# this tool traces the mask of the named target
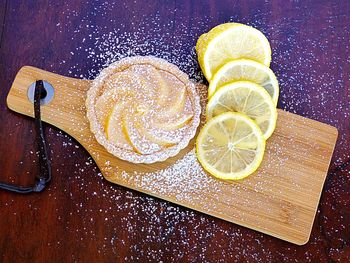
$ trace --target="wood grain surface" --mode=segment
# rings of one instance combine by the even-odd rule
[[[349,262],[350,258],[350,134],[349,75],[350,3],[346,1],[158,1],[70,1],[63,2],[43,0],[34,1],[0,0],[0,112],[0,180],[25,184],[31,184],[38,171],[33,119],[11,112],[6,105],[6,97],[17,72],[23,65],[30,65],[71,77],[92,79],[111,57],[105,53],[107,49],[117,56],[121,54],[159,55],[178,65],[186,72],[198,80],[202,79],[197,65],[192,61],[193,47],[198,36],[217,24],[229,21],[236,21],[253,25],[263,31],[271,42],[273,57],[271,67],[275,72],[282,87],[278,108],[335,126],[340,133],[308,244],[297,246],[243,227],[112,184],[103,179],[98,168],[87,152],[74,139],[50,125],[46,126],[54,174],[49,188],[40,194],[22,196],[0,191],[0,262],[7,262],[199,262]]]
[[[266,152],[262,163],[257,172],[246,179],[236,182],[223,181],[212,179],[210,175],[200,170],[203,188],[197,186],[197,190],[192,189],[198,180],[198,169],[192,169],[200,166],[196,158],[181,167],[182,171],[188,177],[182,177],[180,182],[169,191],[167,186],[169,179],[163,171],[167,169],[177,170],[176,162],[183,160],[186,153],[194,150],[194,140],[178,155],[165,161],[151,164],[134,164],[115,157],[97,142],[89,127],[89,122],[86,116],[85,100],[87,92],[91,86],[91,81],[68,78],[32,67],[27,66],[20,69],[13,83],[7,98],[7,106],[14,111],[29,116],[34,117],[33,105],[28,99],[27,91],[29,86],[37,80],[41,79],[53,85],[55,91],[52,101],[42,107],[42,120],[62,130],[77,140],[90,154],[106,179],[111,182],[135,190],[235,223],[245,226],[299,245],[304,245],[309,239],[320,196],[327,173],[338,134],[334,127],[278,109],[278,122],[273,135],[267,142]],[[179,174],[173,173],[173,182],[177,182]],[[198,85],[197,89],[207,89],[206,85]]]

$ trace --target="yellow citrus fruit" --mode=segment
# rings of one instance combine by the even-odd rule
[[[220,68],[214,75],[210,82],[208,93],[209,98],[221,87],[231,82],[244,80],[253,82],[263,87],[270,95],[276,107],[278,101],[279,91],[279,87],[277,79],[275,75],[272,70],[268,67],[262,64],[252,60],[244,59],[239,59],[237,60],[233,60],[227,63]]]
[[[270,66],[271,56],[271,50],[269,42],[262,32],[250,26],[237,23],[225,23],[215,27],[205,34],[200,37],[196,46],[196,50],[198,55],[198,60],[204,74],[208,81],[211,81],[214,73],[226,63],[234,59],[244,58],[254,60],[267,66]]]
[[[243,113],[255,121],[260,128],[265,139],[269,138],[275,129],[277,117],[277,111],[271,97],[265,89],[259,85],[249,81],[236,81],[228,84],[220,88],[210,99],[207,105],[207,112],[206,110],[207,118],[209,119],[222,113],[230,111]]]
[[[204,169],[214,176],[221,179],[238,180],[246,177],[253,173],[259,166],[263,158],[265,146],[265,140],[261,131],[255,122],[245,115],[240,113],[227,112],[210,119],[204,126],[197,137],[196,144],[196,151],[198,159]]]

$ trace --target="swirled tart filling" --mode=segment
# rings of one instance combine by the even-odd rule
[[[181,71],[174,65],[162,59],[148,56],[149,57],[132,57],[123,59],[111,65],[102,71],[100,75],[95,79],[91,88],[88,92],[86,103],[88,117],[91,129],[97,140],[101,144],[112,154],[124,160],[136,163],[151,163],[164,160],[175,155],[182,149],[186,147],[195,134],[199,123],[200,111],[199,98],[195,91],[195,87],[186,74]]]

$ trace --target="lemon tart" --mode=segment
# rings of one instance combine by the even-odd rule
[[[189,80],[188,76],[177,67],[163,59],[150,56],[136,56],[123,59],[114,63],[102,70],[98,77],[94,81],[87,94],[86,105],[88,118],[90,122],[90,128],[99,143],[106,148],[108,152],[121,159],[136,163],[151,163],[162,161],[179,153],[180,150],[186,147],[191,139],[195,136],[196,130],[200,122],[200,100],[193,83]]]

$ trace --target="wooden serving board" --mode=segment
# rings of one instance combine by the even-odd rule
[[[85,100],[87,91],[91,85],[91,81],[68,78],[32,67],[25,66],[19,71],[14,81],[7,98],[7,105],[12,110],[25,115],[33,117],[33,104],[27,99],[27,90],[30,85],[37,80],[42,79],[52,84],[55,90],[54,99],[48,104],[42,107],[42,119],[71,135],[89,152],[108,181],[223,219],[276,237],[300,245],[305,244],[309,238],[320,197],[337,137],[337,132],[336,128],[278,109],[278,120],[276,129],[272,137],[268,141],[263,163],[256,173],[241,181],[231,182],[217,180],[205,173],[197,161],[193,150],[194,140],[179,155],[164,162],[149,165],[141,164],[135,164],[120,160],[107,152],[95,139],[89,128],[89,123],[86,117]]]

